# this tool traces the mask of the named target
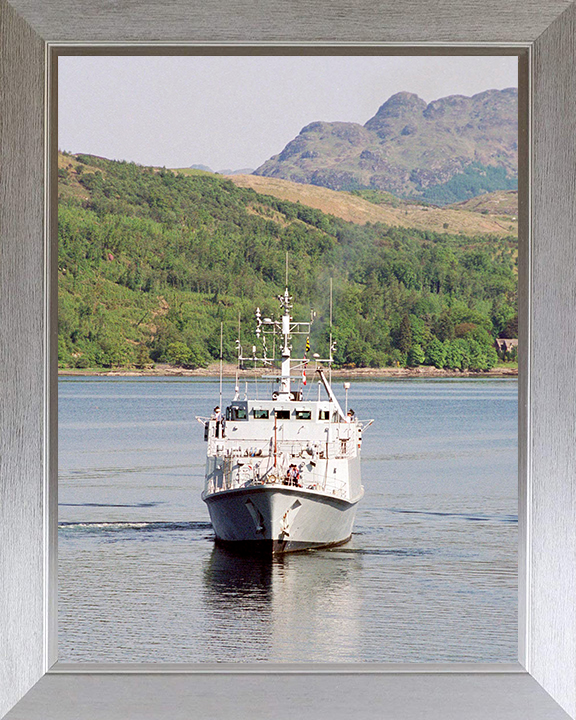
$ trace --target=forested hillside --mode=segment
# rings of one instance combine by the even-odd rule
[[[481,236],[470,238],[373,224],[355,225],[302,205],[259,194],[220,177],[200,173],[190,176],[87,156],[61,155],[59,159],[59,357],[60,367],[146,367],[155,362],[168,362],[190,367],[208,364],[219,356],[220,322],[224,323],[224,350],[226,359],[234,360],[239,315],[244,325],[242,343],[250,348],[255,339],[248,333],[257,304],[267,316],[279,313],[275,296],[284,290],[285,256],[289,252],[289,285],[295,301],[294,317],[306,319],[312,306],[317,312],[311,339],[312,352],[327,353],[328,279],[334,278],[334,311],[337,363],[350,366],[418,365],[424,363],[440,367],[486,369],[497,362],[492,340],[497,334],[516,336],[516,239]]]

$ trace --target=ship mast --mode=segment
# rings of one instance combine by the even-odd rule
[[[262,362],[265,367],[274,365],[278,362],[275,355],[276,343],[276,336],[281,334],[280,375],[268,376],[280,381],[279,391],[273,394],[273,399],[292,400],[291,383],[291,353],[292,349],[291,340],[293,335],[307,335],[306,350],[309,351],[309,340],[310,332],[315,313],[311,311],[310,322],[294,322],[291,313],[293,306],[293,299],[288,290],[288,256],[286,262],[286,281],[284,294],[276,296],[282,309],[282,314],[279,320],[268,317],[262,318],[260,308],[256,307],[256,338],[262,340],[263,352],[261,357],[257,357],[256,346],[253,346],[252,358],[243,356],[239,338],[237,344],[239,354],[238,358],[239,362],[251,360],[255,363]],[[266,335],[273,335],[273,351],[272,358],[268,357],[267,352]],[[295,361],[302,364],[296,367],[305,367],[308,361],[305,355]],[[320,362],[319,355],[314,355],[315,359]],[[325,361],[331,363],[332,357]]]
[[[282,328],[283,343],[281,357],[281,367],[280,390],[279,395],[288,397],[290,396],[291,350],[289,343],[290,337],[290,324],[291,320],[290,311],[292,307],[291,300],[287,286],[284,295],[279,297],[280,303],[284,311],[282,318]]]

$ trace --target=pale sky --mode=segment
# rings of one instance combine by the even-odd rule
[[[312,121],[350,121],[364,124],[390,96],[400,91],[414,92],[428,102],[452,94],[470,95],[494,88],[517,87],[518,62],[516,57],[353,57],[349,56],[185,57],[159,56],[133,57],[69,57],[59,58],[59,148],[74,153],[87,153],[146,165],[183,167],[201,163],[217,171],[223,169],[255,168],[280,150]]]

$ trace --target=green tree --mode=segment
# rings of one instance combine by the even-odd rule
[[[406,313],[403,317],[400,325],[398,339],[398,349],[403,353],[408,354],[412,345],[412,330],[409,315]]]
[[[501,333],[501,337],[512,338],[518,338],[518,314],[511,317],[503,328]]]
[[[498,356],[495,348],[492,346],[487,349],[486,355],[486,370],[489,370],[496,366],[498,362]]]
[[[105,367],[118,367],[130,365],[133,358],[133,354],[131,349],[121,337],[108,333],[99,341],[100,347],[100,351],[97,358],[99,364]]]
[[[211,362],[211,358],[207,351],[197,342],[193,342],[189,347],[190,353],[190,361],[191,367],[195,368],[199,367],[203,367],[207,366]]]
[[[453,319],[449,309],[445,308],[440,315],[436,324],[435,332],[438,338],[443,341],[454,339],[455,333],[455,327]]]
[[[461,369],[468,364],[464,365],[464,350],[463,343],[465,346],[465,341],[457,340],[448,340],[444,342],[445,358],[444,362],[447,369]]]
[[[141,343],[137,348],[135,357],[134,362],[135,367],[141,369],[145,369],[153,367],[154,364],[150,356],[149,351],[145,344]]]
[[[446,360],[446,352],[443,344],[435,337],[426,345],[425,358],[426,364],[435,366],[437,368],[443,368]]]
[[[425,360],[425,355],[421,345],[417,344],[413,344],[408,352],[407,363],[408,367],[415,367],[419,366],[423,364]]]
[[[65,338],[59,335],[58,340],[58,367],[63,368],[70,367],[73,363],[73,357],[67,345]]]
[[[169,344],[166,349],[165,358],[169,363],[184,367],[190,367],[192,363],[192,354],[187,345],[182,342],[178,341]]]
[[[498,360],[497,354],[495,348],[491,347],[486,347],[476,340],[471,339],[468,340],[469,350],[469,359],[468,366],[470,370],[477,371],[485,371],[490,369],[496,365]]]

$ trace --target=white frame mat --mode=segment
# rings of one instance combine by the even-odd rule
[[[0,0],[0,716],[12,720],[173,720],[231,718],[352,718],[392,720],[576,720],[576,384],[574,380],[576,337],[576,5],[568,0],[386,0],[305,0],[299,4],[275,0],[211,0]],[[452,665],[332,666],[78,666],[57,664],[57,503],[56,238],[54,138],[55,127],[55,56],[60,52],[142,52],[178,52],[182,45],[235,53],[242,47],[257,53],[273,46],[287,52],[348,51],[362,47],[367,53],[462,52],[516,54],[520,59],[523,152],[520,182],[521,270],[519,420],[520,634],[517,666]]]

